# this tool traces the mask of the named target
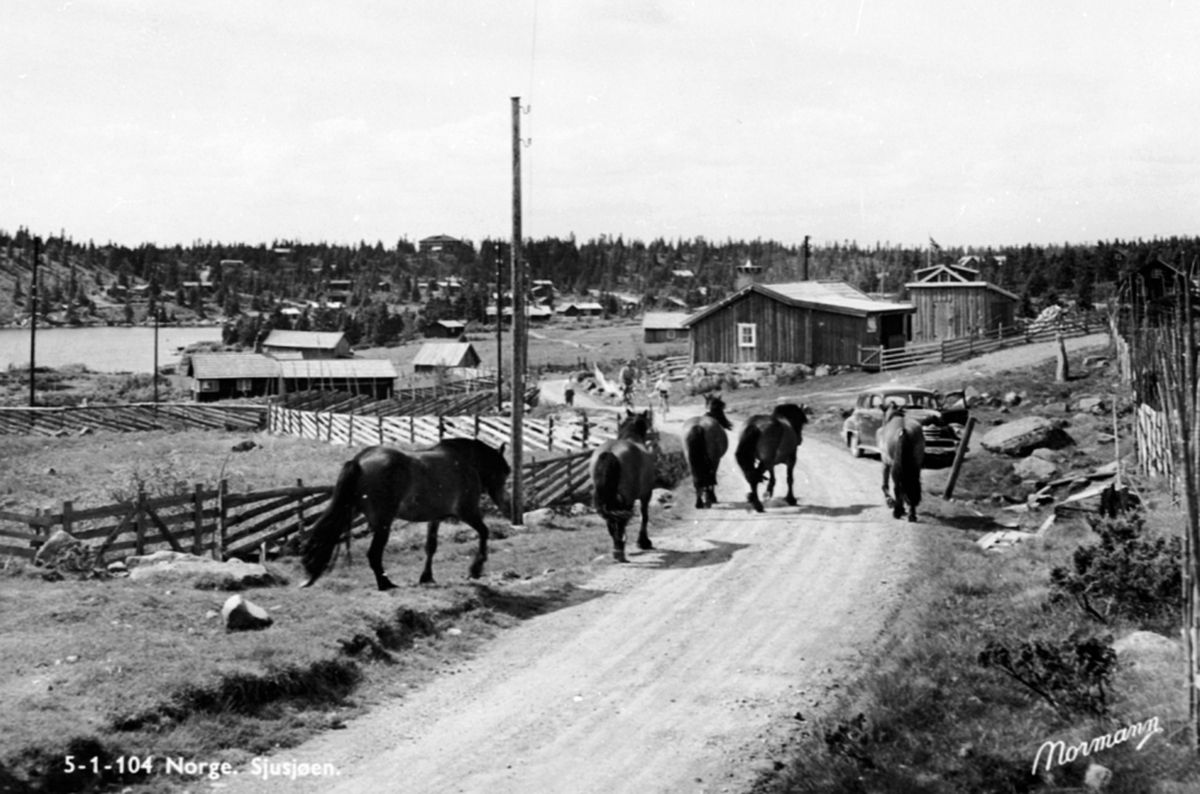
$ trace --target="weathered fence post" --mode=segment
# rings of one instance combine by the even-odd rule
[[[438,435],[439,441],[444,439],[445,435],[445,419],[443,415],[438,415]]]
[[[409,416],[410,432],[410,443],[415,445],[415,419],[414,415],[410,414]]]
[[[62,530],[68,534],[72,534],[73,530],[73,502],[69,500],[63,501],[62,512]]]
[[[478,439],[480,432],[480,418],[478,412],[474,416],[474,438]]]
[[[218,485],[217,530],[214,540],[214,559],[223,560],[227,537],[227,528],[228,508],[227,504],[228,488],[228,483],[227,479],[222,479]]]
[[[381,446],[385,443],[384,430],[384,417],[381,415],[376,417],[377,421],[378,442]]]
[[[137,509],[135,521],[135,551],[139,557],[145,553],[145,523],[146,495],[143,488],[139,487],[137,498]]]
[[[589,424],[588,415],[585,413],[582,418],[582,431],[581,435],[582,439],[581,448],[586,449],[588,445],[589,437]]]
[[[547,449],[548,451],[553,450],[554,436],[554,416],[550,415],[548,418],[548,434]]]
[[[192,506],[193,520],[193,544],[192,553],[199,556],[203,550],[203,500],[202,485],[196,482],[193,486]]]

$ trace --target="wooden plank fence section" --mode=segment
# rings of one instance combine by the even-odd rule
[[[55,436],[94,431],[134,432],[196,428],[247,431],[263,429],[266,425],[267,409],[266,405],[205,405],[190,403],[135,403],[115,405],[41,407],[0,407],[0,434],[41,435]]]
[[[439,417],[348,415],[310,412],[270,406],[266,428],[272,433],[302,437],[347,446],[367,446],[382,444],[410,447],[431,446],[444,438],[455,437],[479,438],[496,447],[512,438],[511,418],[499,416],[443,416]],[[585,415],[569,419],[551,418],[545,420],[525,419],[524,438],[527,449],[543,451],[590,449],[616,436],[616,419],[606,415],[596,419]]]
[[[1039,342],[1052,341],[1060,334],[1065,338],[1084,336],[1099,329],[1085,321],[1070,322],[1066,321],[1038,328],[1011,326],[999,328],[981,335],[892,349],[860,348],[860,366],[867,369],[883,371],[927,364],[947,363],[1004,348]]]
[[[1136,408],[1134,428],[1139,464],[1143,474],[1170,478],[1174,470],[1172,451],[1172,435],[1166,413],[1157,411],[1145,403],[1139,403]]]

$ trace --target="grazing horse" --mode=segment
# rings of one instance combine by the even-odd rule
[[[628,412],[618,431],[617,437],[597,447],[590,460],[589,470],[593,488],[594,504],[599,515],[604,518],[613,541],[613,559],[619,562],[627,562],[625,551],[625,530],[633,515],[635,501],[641,503],[641,524],[637,542],[639,548],[643,550],[653,549],[647,530],[650,500],[656,479],[656,451],[650,442],[651,420],[649,410],[634,414]]]
[[[704,415],[689,418],[683,425],[682,436],[689,467],[693,478],[697,508],[707,508],[716,503],[715,489],[720,461],[729,447],[726,431],[734,428],[724,412],[725,404],[720,395],[706,394],[706,411]]]
[[[757,494],[757,486],[766,474],[768,480],[764,495],[768,499],[773,495],[775,484],[774,466],[781,464],[786,464],[787,492],[785,502],[789,505],[797,505],[793,490],[793,470],[795,465],[797,449],[802,442],[802,428],[808,421],[803,406],[791,403],[779,404],[770,415],[762,414],[751,416],[742,431],[735,453],[735,458],[751,489],[747,498],[757,512],[764,512],[764,507]]]
[[[895,518],[903,518],[906,504],[909,522],[916,522],[916,509],[921,500],[921,472],[925,451],[925,439],[922,425],[918,420],[905,416],[903,408],[891,402],[886,409],[884,422],[877,432],[876,441],[883,465],[882,487],[887,505],[891,507]],[[889,477],[893,484],[889,494]]]
[[[430,448],[410,453],[383,446],[368,447],[343,465],[327,508],[314,524],[303,550],[302,561],[309,578],[301,587],[313,585],[327,567],[338,540],[345,534],[357,510],[364,513],[373,534],[367,557],[380,591],[397,587],[383,571],[382,558],[394,519],[427,522],[426,561],[419,583],[433,584],[432,561],[437,548],[439,523],[447,517],[457,517],[477,531],[480,544],[469,570],[471,578],[480,578],[487,555],[488,530],[479,505],[484,491],[507,514],[510,503],[504,487],[512,469],[503,456],[504,444],[498,450],[477,439],[449,438]]]

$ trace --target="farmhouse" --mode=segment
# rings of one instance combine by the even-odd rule
[[[820,280],[768,285],[753,283],[688,318],[685,324],[690,331],[692,362],[733,363],[765,362],[844,365],[859,365],[861,346],[895,348],[905,346],[908,319],[914,311],[913,305],[875,300],[845,282]]]
[[[392,362],[385,359],[294,359],[277,362],[284,392],[317,390],[347,392],[371,396],[374,400],[390,398],[394,392],[397,373]]]
[[[643,318],[643,340],[647,343],[682,341],[688,340],[689,332],[686,323],[689,315],[685,313],[673,312],[647,312]]]
[[[471,343],[462,343],[428,342],[421,347],[413,361],[414,371],[419,373],[458,368],[475,368],[480,366],[481,360]]]
[[[337,332],[308,332],[275,329],[271,331],[262,344],[263,353],[279,358],[328,359],[349,357],[351,353],[350,345],[344,334]]]
[[[1020,300],[1018,296],[991,283],[979,279],[979,271],[966,265],[975,259],[964,257],[958,263],[933,265],[915,271],[916,280],[905,285],[916,310],[911,337],[913,342],[930,342],[972,336],[1003,327],[1013,327]]]
[[[464,322],[457,320],[438,320],[426,327],[425,334],[428,337],[445,338],[459,338],[464,332],[467,326]]]
[[[579,318],[577,317],[600,316],[603,314],[603,306],[597,302],[572,302],[559,307],[558,312],[562,316]]]
[[[190,355],[186,375],[192,379],[193,400],[204,402],[235,398],[257,397],[279,393],[279,362],[269,356],[253,353],[221,353],[201,354]]]
[[[419,252],[423,254],[439,253],[452,255],[462,252],[473,252],[473,247],[470,243],[442,234],[425,237],[419,241]]]

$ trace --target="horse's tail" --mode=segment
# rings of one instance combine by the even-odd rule
[[[754,424],[748,424],[743,431],[735,451],[735,460],[748,480],[754,470],[757,459],[757,444],[762,431]]]
[[[699,425],[693,425],[689,430],[685,439],[685,447],[689,465],[691,469],[696,488],[702,488],[716,485],[715,468],[714,463],[710,457],[704,431]]]
[[[619,492],[621,469],[621,462],[611,451],[603,451],[597,458],[593,471],[594,503],[599,515],[607,520],[629,521],[633,516],[633,506],[623,504]]]
[[[323,513],[314,524],[302,551],[302,563],[309,577],[304,586],[312,585],[325,570],[331,560],[332,554],[353,516],[358,479],[362,471],[360,464],[354,459],[345,463],[337,480],[328,505]]]
[[[912,508],[919,506],[921,499],[921,469],[923,464],[922,455],[918,454],[918,446],[922,445],[923,437],[913,437],[913,433],[923,433],[920,428],[912,429],[902,422],[897,436],[898,448],[893,456],[893,480],[896,487],[901,491]]]

